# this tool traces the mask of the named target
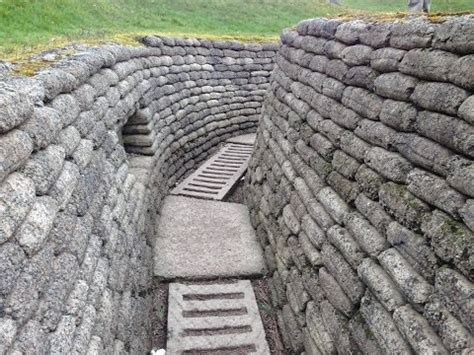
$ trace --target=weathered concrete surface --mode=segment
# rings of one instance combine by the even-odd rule
[[[246,206],[239,204],[208,201],[178,196],[169,196],[165,199],[158,227],[158,234],[156,238],[154,250],[154,275],[168,279],[183,278],[208,278],[226,276],[263,275],[265,268],[261,249],[256,239],[255,233],[250,223],[248,210]]]
[[[241,135],[234,137],[228,139],[227,142],[230,143],[242,144],[249,145],[254,145],[256,137],[256,134],[244,134],[246,135]]]
[[[187,285],[179,283],[171,283],[169,290],[168,331],[167,354],[180,354],[199,350],[203,352],[208,351],[226,350],[235,354],[251,352],[262,355],[270,354],[254,293],[249,280],[199,285],[195,284]]]
[[[214,155],[209,159],[171,191],[171,194],[212,200],[221,201],[228,195],[234,186],[241,178],[247,169],[249,160],[252,153],[252,146],[232,143],[227,143]]]

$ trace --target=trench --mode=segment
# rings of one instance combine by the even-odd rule
[[[463,353],[473,348],[473,274],[474,216],[473,85],[474,23],[471,15],[439,19],[409,18],[390,23],[336,19],[309,19],[282,33],[279,45],[146,37],[141,47],[103,46],[72,56],[31,78],[6,78],[0,84],[0,353],[145,353],[165,346],[171,329],[199,344],[187,352],[258,353],[262,343],[246,342],[250,329],[261,329],[270,352],[283,354],[356,353]],[[233,138],[255,132],[256,139],[245,177],[223,203],[201,199],[190,202],[172,191]],[[202,268],[240,265],[246,272],[206,275],[167,276],[160,273],[182,270],[185,251],[199,250],[207,256],[218,237],[192,248],[177,237],[194,230],[189,239],[217,235],[230,226],[241,237],[252,233],[255,247],[246,253],[243,242],[216,254],[233,262],[201,263]],[[192,185],[193,192],[214,191],[216,176],[234,172],[245,155],[235,151],[219,160]],[[171,230],[178,246],[172,259],[156,256],[157,249],[168,252],[163,233]],[[265,272],[252,270],[245,259],[259,256],[264,258]],[[234,323],[244,313],[264,321],[254,325]],[[168,313],[168,299],[183,307],[183,312]],[[207,319],[221,318],[226,325],[206,326]],[[175,216],[185,220],[198,219],[184,228]],[[204,350],[203,339],[212,338],[213,347]],[[169,269],[156,265],[182,260]],[[237,242],[230,231],[222,241]],[[180,316],[188,322],[175,322]]]
[[[266,277],[257,276],[250,279],[256,299],[264,329],[266,342],[271,353],[284,353],[285,351],[278,328],[276,317],[276,313],[271,301],[270,294]],[[167,340],[168,302],[169,294],[168,292],[169,282],[159,278],[155,278],[152,315],[154,315],[153,323],[153,334],[152,349],[166,349]],[[236,188],[223,202],[245,203],[242,195],[243,181]],[[210,283],[226,281],[236,281],[240,278],[211,279],[205,280],[199,280],[198,283],[206,282]],[[248,353],[242,345],[235,353]],[[247,325],[243,332],[248,333],[251,331],[251,327]],[[193,283],[192,278],[183,281]],[[210,335],[205,332],[198,335]],[[226,327],[221,330],[226,333]],[[239,279],[246,278],[244,276]],[[223,316],[229,316],[224,314]]]

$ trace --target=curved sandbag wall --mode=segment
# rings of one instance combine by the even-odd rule
[[[293,30],[284,31],[258,131],[256,146],[248,174],[246,196],[252,219],[272,274],[270,284],[274,306],[278,308],[278,322],[289,352],[309,354],[350,353],[459,353],[473,348],[474,314],[473,292],[474,255],[474,20],[471,15],[433,23],[422,19],[402,20],[397,23],[377,23],[320,19],[304,21]]]
[[[76,55],[31,78],[7,79],[0,84],[0,351],[35,353],[146,353],[151,349],[152,277],[152,242],[154,223],[162,199],[176,182],[192,170],[220,144],[230,137],[255,131],[273,63],[276,45],[247,44],[149,37],[144,40],[146,47],[106,46]]]

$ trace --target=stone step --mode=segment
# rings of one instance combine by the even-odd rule
[[[227,196],[234,186],[241,178],[247,169],[249,160],[252,153],[252,145],[237,143],[228,143],[203,164],[187,178],[171,191],[171,194],[215,200],[222,200]]]
[[[250,218],[247,206],[240,204],[197,199],[187,197],[170,195],[165,198],[158,224],[158,232],[154,245],[154,275],[165,279],[188,278],[201,278],[259,276],[265,274],[265,265],[261,248],[250,222]]]
[[[227,142],[230,143],[240,144],[253,146],[255,142],[256,138],[256,134],[254,132],[253,134],[249,134],[241,135],[234,137],[228,139]]]
[[[171,283],[169,289],[167,354],[200,353],[245,354],[249,353],[262,354],[270,354],[252,286],[249,280],[241,280],[239,281],[224,281],[212,284],[193,284]]]

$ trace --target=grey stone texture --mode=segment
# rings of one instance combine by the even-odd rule
[[[227,142],[232,143],[247,145],[253,146],[255,143],[256,135],[255,133],[251,133],[251,134],[242,135],[234,137],[228,139]]]
[[[4,134],[0,138],[0,181],[4,180],[7,176],[15,171],[25,163],[33,151],[33,142],[26,132],[15,129]]]
[[[112,45],[87,50],[67,58],[31,78],[3,78],[0,84],[0,353],[144,354],[150,352],[152,335],[151,320],[152,306],[153,252],[154,223],[164,198],[175,184],[211,155],[220,144],[236,136],[255,133],[278,46],[274,44],[259,45],[199,40],[179,40],[151,37],[143,41],[148,45],[134,48]]]
[[[158,225],[158,230],[154,244],[154,275],[167,279],[186,278],[205,278],[248,275],[261,275],[266,271],[261,249],[258,244],[255,233],[250,223],[248,211],[245,205],[231,203],[211,201],[179,196],[168,196],[164,201]]]
[[[251,284],[249,279],[224,283],[190,284],[173,283],[169,285],[167,330],[169,335],[167,342],[167,354],[180,354],[199,351],[206,351],[210,352],[225,348],[230,349],[236,353],[243,352],[250,347],[253,347],[255,352],[263,355],[270,354],[256,300]]]
[[[474,133],[473,66],[474,20],[472,15],[445,18],[442,24],[414,16],[391,23],[316,19],[303,21],[295,29],[284,32],[265,104],[247,177],[245,190],[252,223],[260,232],[267,259],[273,261],[273,283],[280,328],[288,352],[313,354],[356,353],[468,353],[472,351],[473,327],[472,312],[473,266],[474,171],[472,148]],[[293,282],[300,279],[308,297],[296,303]]]

